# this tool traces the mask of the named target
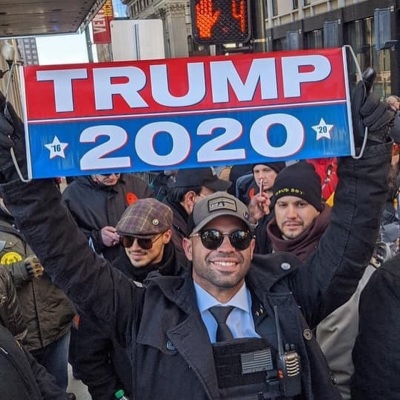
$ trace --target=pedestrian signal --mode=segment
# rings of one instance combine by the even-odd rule
[[[250,38],[251,34],[250,13],[250,0],[191,0],[192,29],[194,41],[199,44],[215,44],[238,43],[247,42]]]

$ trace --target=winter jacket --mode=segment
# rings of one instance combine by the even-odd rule
[[[350,387],[350,383],[351,377],[354,372],[354,367],[352,359],[352,352],[358,331],[358,324],[359,320],[358,309],[360,295],[371,276],[377,269],[370,264],[366,269],[355,292],[349,300],[323,320],[318,326],[316,332],[316,338],[326,358],[335,380],[337,386],[342,396],[343,400],[351,400]]]
[[[66,400],[68,395],[56,385],[54,378],[26,351],[6,328],[0,325],[0,369],[1,373],[0,386],[0,400]]]
[[[67,333],[71,327],[72,321],[75,314],[75,310],[71,302],[60,288],[52,283],[49,276],[45,273],[39,278],[31,279],[28,274],[25,265],[22,261],[28,256],[33,254],[31,249],[24,240],[20,233],[10,222],[0,215],[0,237],[2,245],[0,249],[0,264],[4,265],[10,272],[17,291],[18,298],[21,309],[28,328],[28,333],[24,341],[24,344],[28,351],[39,349],[45,347]]]
[[[132,400],[132,369],[128,354],[117,342],[103,326],[100,330],[91,320],[81,316],[78,331],[77,348],[74,369],[79,375],[82,381],[87,385],[93,400],[112,400],[116,391],[123,388],[126,395]],[[162,262],[145,267],[134,268],[125,252],[112,263],[113,267],[119,270],[129,278],[137,282],[143,282],[150,273],[157,271],[163,275],[178,275],[187,265],[189,261],[180,253],[176,251],[171,242],[164,247],[164,253]]]
[[[359,309],[359,329],[352,355],[355,371],[351,381],[351,400],[395,400],[399,399],[400,387],[399,377],[400,371],[400,272],[400,255],[397,255],[376,270],[361,293]]]
[[[231,194],[236,196],[236,184],[237,182],[242,176],[251,174],[252,176],[252,170],[253,164],[234,164],[230,169],[229,176],[226,178],[232,182],[232,185],[228,188],[227,192]]]
[[[270,239],[267,234],[267,227],[269,223],[275,216],[273,208],[270,213],[262,217],[258,222],[255,231],[255,241],[256,239],[255,253],[260,254],[269,254],[273,252],[272,243]]]
[[[27,334],[27,327],[21,311],[15,287],[9,272],[4,266],[0,266],[0,324],[9,330],[17,340],[22,342]]]
[[[137,200],[142,198],[153,197],[154,193],[142,179],[130,174],[123,174],[115,186],[106,186],[94,182],[90,176],[77,177],[64,191],[62,196],[63,202],[82,231],[90,242],[95,251],[111,261],[119,255],[121,250],[121,246],[107,247],[103,244],[101,237],[101,229],[106,226],[116,227],[119,220],[126,208]]]
[[[321,181],[322,197],[325,201],[329,199],[335,191],[338,182],[337,171],[337,158],[319,158],[315,159],[310,159],[306,161],[313,165],[316,172],[319,176]]]
[[[198,310],[193,282],[190,273],[180,276],[153,276],[144,288],[136,285],[88,249],[86,238],[80,234],[64,209],[59,206],[59,192],[47,181],[35,181],[25,184],[15,181],[3,186],[5,203],[15,216],[20,227],[54,281],[67,292],[71,299],[100,326],[107,325],[119,344],[127,350],[133,366],[133,392],[136,398],[146,400],[162,398],[185,400],[221,399],[213,359],[212,346]],[[326,316],[349,299],[354,291],[371,256],[378,233],[380,216],[386,193],[386,180],[390,158],[390,144],[368,147],[360,160],[345,158],[340,161],[335,206],[332,211],[330,224],[322,237],[315,254],[302,265],[294,255],[278,252],[267,256],[255,256],[246,279],[253,301],[253,315],[256,331],[263,337],[273,316],[274,307],[278,308],[281,332],[285,342],[294,344],[301,358],[301,371],[302,394],[298,399],[339,400],[340,395],[333,383],[324,357],[312,333],[312,329]]]
[[[236,182],[236,195],[241,201],[247,205],[249,205],[250,201],[252,197],[259,193],[259,187],[255,180],[252,172],[242,176]]]

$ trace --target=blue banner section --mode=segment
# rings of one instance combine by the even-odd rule
[[[33,178],[86,175],[111,172],[141,172],[155,170],[189,168],[187,167],[228,165],[272,161],[282,161],[350,155],[352,151],[350,120],[346,101],[331,104],[309,104],[301,106],[227,111],[204,113],[181,113],[177,115],[156,115],[135,117],[85,120],[73,121],[63,120],[59,123],[31,123],[29,127],[29,136]]]

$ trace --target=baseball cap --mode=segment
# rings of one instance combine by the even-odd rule
[[[170,185],[170,187],[186,187],[203,186],[211,190],[218,191],[225,191],[233,184],[229,181],[220,179],[215,175],[210,167],[205,168],[197,168],[183,169],[179,170],[176,176],[175,182]]]
[[[116,227],[117,233],[120,235],[126,235],[146,238],[166,231],[172,228],[173,214],[171,209],[165,204],[153,198],[147,198],[138,200],[127,208],[121,217]]]
[[[236,217],[245,223],[251,232],[254,232],[255,225],[249,222],[249,217],[250,217],[247,206],[239,200],[236,197],[225,192],[219,191],[205,197],[195,204],[193,211],[189,218],[188,225],[188,235],[197,233],[212,220],[221,216],[232,216]]]

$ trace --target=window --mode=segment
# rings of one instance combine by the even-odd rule
[[[309,49],[314,49],[323,48],[323,37],[322,30],[315,30],[311,32],[307,32],[305,35],[306,48]]]
[[[273,16],[277,16],[278,14],[278,1],[276,0],[272,0],[272,10]]]

